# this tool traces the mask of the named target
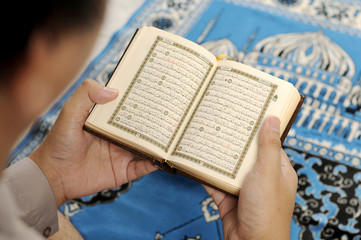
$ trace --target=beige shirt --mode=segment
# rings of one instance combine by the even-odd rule
[[[46,178],[36,164],[30,158],[26,158],[8,168],[3,171],[3,176],[0,180],[0,240],[6,239],[13,240],[21,240],[25,239],[32,240],[39,240],[44,238],[41,236],[48,237],[58,231],[58,222],[56,201],[51,188]]]

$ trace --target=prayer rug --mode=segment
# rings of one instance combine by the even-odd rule
[[[76,83],[48,113],[41,117],[11,155],[9,162],[15,162],[31,153],[45,137],[57,117],[62,105],[85,78],[92,78],[104,84],[112,72],[136,28],[146,25],[154,26],[183,36],[204,46],[215,54],[226,54],[239,61],[274,75],[292,83],[307,97],[306,101],[284,145],[287,152],[299,177],[299,184],[291,231],[291,239],[360,239],[361,217],[361,175],[360,171],[361,145],[361,82],[361,1],[357,0],[208,0],[147,0],[123,28],[116,32],[106,48],[89,66]],[[158,171],[138,180],[115,189],[105,191],[66,203],[61,209],[86,239],[222,239],[222,228],[216,206],[201,185],[181,176],[174,176]]]

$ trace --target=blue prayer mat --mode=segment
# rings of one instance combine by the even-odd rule
[[[361,88],[360,84],[361,50],[361,0],[262,0],[149,0],[135,14],[125,27],[116,32],[106,48],[89,66],[77,82],[47,114],[41,117],[11,155],[10,162],[15,162],[31,153],[45,137],[57,117],[62,105],[85,78],[92,78],[104,84],[108,79],[136,28],[146,25],[151,25],[183,36],[204,46],[215,54],[226,54],[234,59],[293,83],[307,98],[284,145],[285,149],[298,174],[299,184],[291,230],[291,239],[360,239],[361,217],[361,184],[360,162],[361,152]],[[174,176],[158,171],[115,189],[105,191],[66,203],[61,209],[86,239],[222,239],[222,228],[217,209],[214,203],[200,184],[181,176]]]

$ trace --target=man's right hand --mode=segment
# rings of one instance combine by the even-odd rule
[[[224,239],[278,239],[276,240],[290,239],[290,228],[297,187],[297,176],[286,154],[282,149],[280,139],[280,122],[278,118],[274,117],[270,117],[265,121],[260,132],[258,158],[254,167],[247,175],[239,195],[239,200],[209,187],[205,187],[218,207],[222,222]]]

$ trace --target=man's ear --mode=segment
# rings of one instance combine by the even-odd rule
[[[11,94],[15,105],[22,115],[24,117],[33,119],[45,110],[49,103],[50,93],[47,91],[49,82],[47,80],[44,68],[49,60],[49,46],[46,38],[40,34],[34,34],[30,41],[24,58],[21,65],[18,66],[18,70],[14,73],[13,78],[10,84]]]

